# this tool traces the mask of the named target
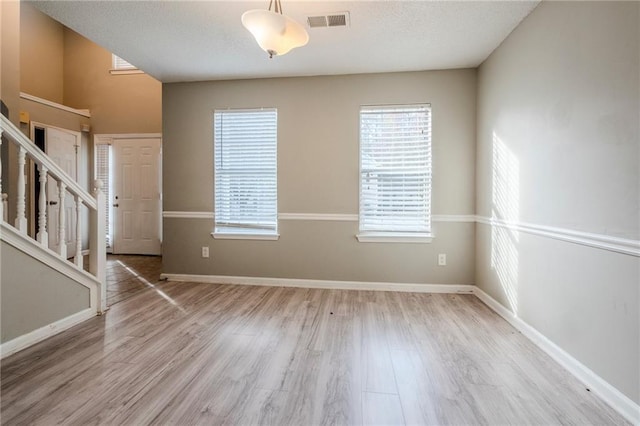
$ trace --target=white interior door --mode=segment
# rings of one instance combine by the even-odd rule
[[[113,161],[113,176],[111,202],[114,215],[114,234],[113,254],[138,254],[161,255],[161,209],[160,166],[161,142],[160,138],[137,138],[135,139],[114,139],[112,143]]]
[[[59,190],[57,181],[49,176],[47,184],[47,198],[48,202],[47,215],[47,226],[49,238],[49,247],[54,250],[60,245],[59,232],[60,207],[64,208],[65,216],[65,236],[66,252],[68,257],[74,257],[76,249],[76,214],[75,201],[72,195],[67,191],[62,206],[60,204]],[[80,133],[53,127],[43,126],[45,130],[45,150],[48,156],[77,182],[78,170],[78,162],[80,146]]]

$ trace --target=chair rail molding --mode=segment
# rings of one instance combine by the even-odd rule
[[[476,223],[491,226],[496,226],[540,236],[610,251],[640,257],[640,241],[606,235],[536,224],[520,222],[512,222],[484,216],[464,214],[438,214],[431,217],[433,223]],[[358,222],[358,214],[340,213],[286,213],[278,213],[278,220],[297,221],[331,221]],[[163,218],[196,219],[215,219],[214,212],[206,211],[163,211]]]
[[[640,257],[640,240],[627,239],[601,234],[592,233],[556,227],[520,222],[505,221],[500,219],[483,216],[476,216],[476,222],[481,224],[500,227],[512,230],[573,243],[633,256]]]
[[[278,220],[285,220],[312,221],[348,221],[357,222],[359,218],[357,213],[291,213],[285,212],[278,214]],[[168,218],[199,219],[210,218],[214,218],[214,212],[204,211],[163,211],[163,217]],[[447,222],[470,223],[475,222],[475,215],[432,215],[432,222]]]

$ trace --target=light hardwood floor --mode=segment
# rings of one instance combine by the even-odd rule
[[[1,374],[1,424],[123,424],[127,425],[160,424],[310,425],[323,424],[623,424],[627,423],[569,374],[472,295],[452,295],[283,288],[159,282],[160,258],[128,256],[109,258],[109,295],[112,307],[105,316],[95,318],[2,361]]]

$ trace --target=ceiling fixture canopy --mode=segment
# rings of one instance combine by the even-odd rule
[[[303,26],[298,23],[289,17],[283,14],[280,0],[270,0],[269,6],[268,10],[257,9],[247,11],[242,15],[241,20],[243,25],[254,37],[261,48],[268,53],[270,58],[276,55],[284,55],[292,49],[298,47],[304,46],[308,43],[309,37]]]

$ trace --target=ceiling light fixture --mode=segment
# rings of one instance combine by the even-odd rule
[[[309,39],[309,37],[303,26],[298,23],[289,17],[283,14],[280,0],[270,0],[269,6],[268,10],[257,9],[247,11],[242,15],[241,20],[243,25],[254,37],[261,48],[268,53],[270,58],[277,55],[284,55],[292,49],[306,45]]]

